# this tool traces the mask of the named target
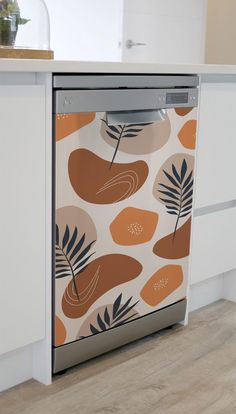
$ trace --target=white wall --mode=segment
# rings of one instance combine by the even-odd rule
[[[236,26],[235,22],[236,12],[236,0],[208,0],[207,34],[206,39],[206,63],[229,64],[236,64],[236,51],[235,47],[236,39]]]
[[[124,0],[124,42],[128,39],[146,43],[145,47],[135,47],[129,50],[124,47],[123,56],[123,61],[166,63],[200,63],[204,62],[205,37],[205,30],[207,6],[207,0]]]
[[[121,48],[119,45],[122,35],[123,0],[44,0],[49,10],[51,25],[51,46],[55,53],[55,59],[83,60],[102,61],[119,61],[121,58]]]

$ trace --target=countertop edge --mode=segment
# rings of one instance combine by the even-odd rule
[[[0,59],[0,72],[9,72],[13,73],[18,72],[54,73],[100,73],[112,74],[116,73],[137,74],[193,74],[216,75],[236,75],[236,65],[206,64],[160,64],[152,63],[148,64],[144,63],[127,63],[119,62],[71,61],[52,60],[14,59]]]

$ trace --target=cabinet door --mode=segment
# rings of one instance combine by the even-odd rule
[[[197,208],[236,199],[236,187],[235,183],[236,171],[235,155],[236,151],[236,84],[229,83],[222,84],[218,83],[207,84],[202,84],[200,103],[199,132],[198,137],[197,171],[196,182],[196,203],[195,207]]]
[[[192,253],[191,276],[191,284],[194,284],[209,278],[236,268],[236,257],[235,253],[236,237],[236,207],[204,215],[198,217],[194,217],[193,228]]]
[[[0,212],[0,260],[1,264],[0,279],[0,325],[1,329],[0,340],[0,355],[43,338],[45,334],[45,91],[44,86],[32,86],[0,86],[0,141],[1,145],[0,156],[0,189],[1,193]]]

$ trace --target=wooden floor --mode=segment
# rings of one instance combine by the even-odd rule
[[[0,394],[0,414],[106,414],[110,413],[135,414],[229,414],[236,413],[236,303],[220,301],[191,315],[188,328],[178,326],[138,341],[134,343],[70,370],[62,376],[55,376],[52,386],[46,387],[34,381],[30,381],[11,390]]]

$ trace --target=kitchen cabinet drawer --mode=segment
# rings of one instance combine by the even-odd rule
[[[236,208],[232,208],[200,216],[194,218],[193,230],[192,249],[191,278],[191,284],[194,284],[214,276],[228,271],[236,267],[236,257],[235,253],[236,239]]]
[[[0,325],[1,329],[0,342],[0,354],[8,352],[43,338],[45,334],[45,91],[44,86],[0,86],[0,105],[1,131],[0,140],[1,144],[0,159],[1,200],[0,217],[0,256],[1,266],[0,279],[1,283],[0,294]]]
[[[236,83],[203,83],[201,89],[200,105],[197,160],[196,183],[196,208],[202,207],[227,201],[236,199],[236,187],[235,183],[236,171],[235,155],[236,151]]]

